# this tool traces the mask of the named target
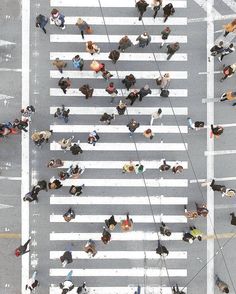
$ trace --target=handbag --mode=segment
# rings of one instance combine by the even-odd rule
[[[156,79],[156,83],[158,86],[161,85],[162,79],[161,77],[160,77]]]
[[[93,32],[92,28],[90,27],[88,28],[84,31],[88,34],[92,34]]]
[[[168,97],[169,95],[169,90],[165,89],[162,89],[160,95],[162,97]]]

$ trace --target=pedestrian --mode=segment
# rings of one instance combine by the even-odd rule
[[[221,62],[223,60],[224,56],[228,55],[233,52],[235,51],[234,45],[232,42],[228,47],[223,50],[223,52],[222,52],[220,57],[218,57],[218,60]]]
[[[130,133],[129,136],[130,134],[130,138],[135,131],[140,125],[138,122],[133,119],[131,119],[131,120],[127,125],[128,129],[129,128]]]
[[[162,0],[152,0],[151,5],[152,8],[154,12],[153,17],[155,19],[157,15],[157,14],[160,9],[162,5]]]
[[[72,185],[69,190],[69,193],[74,196],[78,196],[82,194],[83,190],[84,185],[85,186],[84,184],[80,186],[76,186]]]
[[[82,58],[81,59],[79,55],[77,55],[72,59],[73,65],[74,67],[78,69],[80,69],[81,72],[83,69],[84,64],[84,60]]]
[[[36,18],[36,27],[38,27],[42,29],[45,34],[46,34],[46,31],[45,26],[47,25],[49,18],[41,14],[39,14]]]
[[[68,211],[63,214],[63,217],[66,222],[69,222],[73,219],[75,219],[75,211],[71,208],[69,208]]]
[[[131,160],[130,162],[123,165],[122,169],[122,173],[131,173],[135,171],[135,166],[132,162]]]
[[[175,285],[177,286],[173,286],[172,289],[173,294],[185,294],[185,292],[179,290],[178,284]]]
[[[167,237],[171,236],[171,231],[166,225],[164,222],[161,222],[160,233],[164,236],[169,236]]]
[[[105,91],[109,94],[111,95],[111,99],[110,103],[113,103],[114,100],[118,93],[118,92],[113,82],[110,82],[108,86],[106,87]]]
[[[31,241],[31,237],[23,244],[25,245],[21,245],[15,249],[15,255],[18,257],[26,253],[30,252],[30,250],[27,250],[28,245]]]
[[[104,225],[101,239],[104,244],[105,244],[109,243],[111,239],[111,235],[109,231],[107,230],[106,229]]]
[[[210,184],[210,188],[211,187],[213,191],[217,191],[222,193],[226,191],[226,186],[224,185],[216,184],[214,179],[213,179]]]
[[[87,24],[88,23],[81,18],[78,18],[76,24],[75,24],[79,29],[83,40],[84,38],[84,32],[88,34],[91,34],[92,32],[92,31],[91,27]]]
[[[235,190],[230,188],[226,188],[225,191],[222,192],[222,197],[225,197],[226,196],[230,198],[235,196],[236,195],[236,191]]]
[[[72,136],[66,139],[64,138],[58,141],[58,143],[61,147],[61,149],[65,150],[65,151],[69,149],[72,145],[72,141],[74,138],[74,136]]]
[[[82,286],[79,286],[77,289],[77,294],[82,294],[87,293],[86,282],[83,282]]]
[[[183,236],[182,240],[191,244],[192,244],[195,238],[196,237],[192,236],[190,232],[187,232],[183,234]]]
[[[225,30],[224,34],[223,36],[225,37],[230,33],[234,32],[236,29],[236,19],[233,20],[233,21],[223,26]]]
[[[140,89],[138,93],[139,95],[139,101],[142,101],[143,97],[147,96],[147,95],[152,93],[152,92],[148,84],[145,85],[145,86]]]
[[[161,243],[159,239],[158,242],[158,247],[156,249],[156,253],[160,255],[161,257],[165,257],[168,256],[169,252],[165,246],[161,245]]]
[[[100,53],[100,49],[94,42],[90,41],[89,41],[87,42],[86,43],[86,51],[92,55],[96,53],[100,54],[98,53]]]
[[[230,213],[231,219],[231,225],[236,225],[236,218],[235,213]]]
[[[39,287],[39,282],[40,281],[36,280],[37,271],[34,271],[32,276],[28,281],[28,282],[25,287],[25,290],[28,290],[29,288],[30,292],[34,290],[38,285]]]
[[[52,159],[48,162],[47,167],[50,168],[55,168],[62,167],[64,164],[62,160],[60,159],[55,159],[57,160]]]
[[[184,211],[186,218],[193,220],[194,219],[198,217],[198,212],[196,211],[191,211],[187,210],[187,206],[185,204],[184,206]]]
[[[100,138],[100,137],[95,130],[93,132],[89,133],[88,140],[87,139],[88,143],[89,144],[93,144],[93,146],[95,146],[97,142]]]
[[[232,77],[236,70],[236,63],[234,63],[234,64],[226,66],[223,66],[223,75],[224,75],[220,80],[220,82],[222,82],[229,77]]]
[[[144,33],[140,35],[136,38],[137,39],[135,40],[139,42],[139,47],[145,48],[143,47],[147,46],[148,46],[148,45],[151,41],[151,37],[148,32],[144,32]]]
[[[167,164],[165,159],[164,159],[162,164],[159,168],[159,170],[160,172],[167,171],[171,168],[171,166]]]
[[[116,108],[119,115],[124,115],[125,112],[127,108],[127,104],[121,100],[120,99],[119,103]]]
[[[166,21],[171,14],[172,16],[175,12],[175,10],[172,4],[170,3],[169,3],[163,8],[164,16],[164,22],[166,22]]]
[[[128,37],[129,36],[124,36],[124,38],[123,36],[119,42],[118,50],[121,50],[123,52],[128,48],[132,46],[132,43]]]
[[[196,207],[197,211],[197,214],[200,216],[207,217],[209,211],[208,210],[206,205],[205,204],[199,205],[199,204],[195,202]]]
[[[215,275],[215,280],[216,280],[215,282],[217,287],[219,288],[220,292],[225,293],[229,293],[229,288],[227,284],[220,279],[218,275]]]
[[[143,132],[143,134],[145,138],[149,138],[151,141],[153,139],[154,135],[151,129],[150,128],[146,130]]]
[[[175,174],[182,173],[183,169],[183,165],[182,167],[177,161],[174,166],[172,168],[172,172]]]
[[[58,58],[57,58],[53,61],[52,65],[55,66],[56,66],[60,73],[63,73],[63,69],[67,66],[67,63],[62,60],[61,60]]]
[[[113,231],[116,225],[117,225],[117,221],[116,223],[115,219],[113,214],[110,218],[105,220],[105,222],[106,226],[110,229],[109,230]]]
[[[213,46],[210,50],[211,54],[211,56],[215,56],[223,52],[224,50],[224,46],[222,45],[224,45],[223,41],[220,41],[218,45],[217,44]]]
[[[45,181],[38,181],[37,185],[33,186],[32,190],[25,195],[23,199],[25,201],[33,202],[34,201],[38,202],[38,193],[42,190],[43,190],[47,191],[47,182]]]
[[[131,107],[139,96],[139,92],[137,90],[133,90],[133,92],[132,90],[126,98],[124,99],[129,100],[131,101],[130,104]]]
[[[139,12],[139,21],[141,21],[143,16],[144,12],[146,12],[146,10],[149,5],[145,0],[138,0],[140,1],[136,2],[136,5],[135,5]]]
[[[174,42],[176,43],[172,43],[168,45],[167,46],[167,53],[168,57],[167,55],[167,60],[171,60],[170,59],[180,48],[179,42]]]
[[[56,9],[52,9],[51,14],[51,19],[55,24],[55,25],[59,27],[63,30],[65,29],[65,16],[59,12],[60,11]]]
[[[157,85],[159,85],[161,90],[162,90],[169,87],[170,81],[171,79],[169,73],[166,73],[162,76],[161,76],[157,79],[156,80]]]
[[[190,233],[194,238],[194,239],[196,238],[200,241],[202,241],[202,235],[203,235],[202,231],[201,231],[194,226],[190,226]]]
[[[130,75],[126,75],[124,79],[123,78],[122,82],[125,86],[128,91],[129,91],[132,86],[135,85],[136,81],[136,80],[133,74],[128,74]]]
[[[101,70],[102,74],[102,76],[105,80],[109,80],[112,76],[113,78],[113,76],[109,71],[104,68],[104,71],[103,69]]]
[[[114,64],[116,64],[116,63],[118,60],[120,56],[120,52],[116,50],[112,50],[109,54],[108,58],[111,59]]]
[[[43,131],[36,131],[32,134],[31,138],[35,144],[37,146],[41,146],[41,145],[43,142],[48,143],[50,138],[51,138],[53,131],[51,130],[47,130]]]
[[[220,98],[220,102],[228,100],[228,101],[235,100],[236,98],[236,92],[230,91],[226,91],[228,92],[223,93]],[[233,103],[232,106],[235,106],[236,104],[236,103]]]
[[[211,131],[210,135],[211,139],[213,137],[219,138],[219,136],[223,133],[224,129],[223,127],[217,125],[215,128],[212,123],[211,127]]]
[[[88,84],[85,84],[79,88],[79,91],[83,94],[84,94],[86,99],[91,98],[93,94],[94,90],[94,89],[89,86]]]
[[[49,182],[48,184],[48,188],[51,189],[58,189],[62,187],[62,185],[60,181],[61,180],[56,179],[53,177],[52,177]]]
[[[82,154],[83,152],[82,148],[80,147],[78,143],[74,143],[70,148],[70,152],[71,151],[73,155],[78,155],[79,153]]]
[[[63,118],[65,123],[68,123],[69,119],[69,115],[70,109],[68,108],[67,110],[63,104],[61,107],[62,108],[57,108],[56,112],[54,113],[54,117],[57,118]]]
[[[59,284],[60,289],[62,289],[62,293],[60,294],[65,294],[71,291],[72,289],[73,291],[74,285],[71,280],[72,280],[72,278],[73,270],[72,270],[70,271],[69,271],[64,282]]]
[[[165,42],[168,38],[170,33],[171,33],[171,31],[170,27],[166,26],[168,27],[163,28],[165,29],[161,31],[162,44],[161,42],[160,47],[161,48],[162,48]]]
[[[63,268],[64,267],[68,264],[73,262],[73,260],[71,250],[71,245],[70,248],[65,251],[61,257],[60,255],[60,260],[62,264]]]
[[[131,218],[130,220],[129,213],[126,214],[126,218],[125,220],[121,220],[121,230],[124,231],[129,231],[133,229],[133,221]]]
[[[153,121],[156,119],[161,119],[163,114],[162,115],[162,110],[160,107],[157,111],[152,113],[151,115],[150,126],[154,125],[153,124]]]
[[[134,167],[135,173],[138,174],[142,173],[146,170],[145,167],[141,164],[136,164]]]
[[[100,121],[106,123],[108,125],[112,124],[111,123],[111,120],[114,119],[115,115],[114,117],[114,114],[110,115],[106,113],[105,113],[101,116]]]
[[[205,125],[203,121],[195,121],[194,124],[191,118],[192,117],[188,117],[187,119],[189,128],[192,129],[196,130],[196,131],[201,129],[204,128],[204,124]]]
[[[21,131],[21,130],[25,132],[29,132],[28,131],[26,128],[28,127],[28,120],[23,120],[15,119],[12,125],[12,127]]]
[[[36,112],[34,111],[36,111],[34,106],[30,105],[25,108],[21,109],[21,111],[20,111],[23,118],[23,122],[24,121],[28,119],[28,120],[30,123],[32,119],[31,118],[32,114]]]
[[[58,83],[58,85],[62,90],[65,95],[67,91],[67,89],[71,87],[71,81],[68,76],[67,78],[61,77]]]
[[[95,73],[99,73],[100,71],[104,71],[105,69],[105,64],[103,63],[101,63],[95,60],[94,59],[90,65],[91,70],[95,71]]]
[[[95,242],[91,239],[89,239],[84,248],[84,251],[89,255],[89,259],[90,258],[95,256],[97,252]]]

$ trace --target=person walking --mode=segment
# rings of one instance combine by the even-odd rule
[[[68,123],[69,119],[69,115],[70,109],[68,108],[67,110],[63,104],[61,107],[62,108],[57,108],[56,112],[54,113],[54,117],[57,118],[63,118],[65,123]]]
[[[31,241],[31,237],[22,245],[21,245],[15,249],[15,256],[19,257],[20,256],[21,256],[26,253],[30,252],[30,250],[27,250],[27,248],[29,244]]]
[[[53,61],[52,65],[55,66],[56,66],[60,73],[63,73],[63,69],[67,66],[67,63],[62,60],[61,60],[58,58],[57,58]]]
[[[105,113],[101,116],[100,121],[106,123],[108,125],[112,124],[111,123],[111,120],[114,119],[114,114],[110,115],[106,113]]]
[[[85,84],[79,88],[79,91],[83,94],[84,94],[86,99],[91,98],[93,95],[94,89],[89,86],[88,84]]]
[[[44,131],[36,131],[32,134],[31,138],[35,144],[35,145],[40,146],[43,142],[48,143],[50,138],[51,138],[53,131],[51,130],[46,130]]]
[[[95,242],[91,239],[89,239],[84,248],[84,251],[88,254],[89,258],[93,257],[95,256],[97,252]]]
[[[161,31],[162,44],[161,42],[160,47],[161,49],[165,43],[165,42],[168,38],[170,33],[171,33],[171,31],[170,27],[166,26],[168,27],[163,28],[165,29]]]
[[[76,186],[72,185],[69,190],[69,193],[74,196],[78,196],[82,194],[83,190],[83,189],[85,185],[84,184],[80,186]]]
[[[116,64],[116,63],[118,60],[120,56],[120,52],[116,50],[112,50],[109,54],[108,58],[111,59],[114,64]]]
[[[34,290],[38,285],[39,287],[39,282],[40,281],[36,280],[37,271],[34,271],[31,278],[28,280],[28,282],[25,287],[25,290],[28,290],[29,288],[30,292]]]
[[[55,24],[55,25],[59,27],[63,30],[65,29],[65,16],[59,12],[60,11],[56,9],[52,9],[51,14],[51,19]]]
[[[184,291],[180,291],[177,283],[176,286],[173,286],[172,289],[173,294],[185,294],[185,292]]]
[[[141,34],[137,37],[136,41],[140,42],[139,43],[139,47],[145,48],[143,47],[147,46],[148,46],[148,45],[151,41],[151,37],[148,32],[145,32]]]
[[[90,133],[89,134],[89,135],[87,140],[88,144],[92,144],[94,147],[98,141],[100,138],[100,137],[95,130]]]
[[[167,237],[171,236],[171,231],[166,225],[164,222],[161,222],[160,232],[163,236],[167,236]]]
[[[119,115],[124,115],[125,112],[127,108],[127,104],[121,100],[120,99],[119,103],[116,108]]]
[[[129,134],[131,138],[132,136],[135,131],[140,125],[138,122],[133,119],[131,119],[131,120],[127,125],[128,129],[129,127],[130,134]]]
[[[226,191],[226,186],[224,185],[216,184],[214,179],[211,181],[209,186],[211,187],[214,192],[217,191],[222,193]],[[206,185],[208,184],[207,182]]]
[[[209,212],[209,210],[208,210],[206,205],[204,204],[200,205],[196,202],[195,202],[197,213],[199,216],[207,217],[207,216]]]
[[[144,137],[149,139],[152,140],[154,136],[154,134],[150,128],[146,130],[143,132]]]
[[[60,256],[60,260],[62,264],[62,267],[64,267],[68,264],[72,263],[73,261],[72,255],[71,251],[72,251],[71,245],[67,247],[65,252],[64,252],[62,256]]]
[[[170,59],[180,48],[179,42],[174,42],[176,43],[172,43],[168,45],[167,46],[167,53],[168,57],[167,55],[167,60],[171,60]]]
[[[159,109],[151,114],[150,126],[154,125],[153,124],[153,121],[156,119],[161,119],[163,115],[162,113],[162,109],[160,107]]]
[[[86,33],[90,33],[88,34],[92,33],[92,31],[91,27],[87,24],[88,23],[81,18],[78,18],[76,24],[75,24],[79,29],[83,40],[84,38],[84,32]]]
[[[236,225],[236,218],[235,213],[230,213],[231,219],[231,225]]]
[[[223,66],[223,75],[224,75],[220,80],[220,82],[222,82],[229,77],[232,77],[236,70],[236,63],[234,63],[234,64],[226,66]]]
[[[36,27],[38,27],[42,29],[45,34],[46,34],[46,31],[45,26],[47,25],[49,18],[41,14],[39,14],[36,18]]]
[[[122,82],[125,86],[128,91],[129,91],[132,86],[135,85],[136,81],[136,80],[133,74],[128,74],[130,75],[126,75],[124,79],[123,78]]]
[[[157,77],[156,81],[157,85],[161,86],[160,87],[160,91],[161,90],[168,88],[171,80],[169,73],[165,73],[162,77],[161,75],[158,79]]]
[[[196,211],[187,210],[187,206],[185,204],[184,206],[184,211],[185,217],[192,220],[198,217],[198,212]]]
[[[215,136],[216,138],[220,138],[218,137],[223,133],[224,129],[223,127],[219,126],[214,127],[212,123],[211,128],[211,132],[210,136],[211,138]]]
[[[230,33],[234,32],[236,29],[236,19],[233,20],[233,21],[225,25],[223,25],[223,27],[225,30],[224,34],[223,36],[225,37]]]
[[[145,169],[144,165],[137,163],[139,164],[135,164],[134,169],[134,170],[136,174],[140,174],[144,172],[145,172],[146,169]]]
[[[194,242],[195,238],[196,237],[192,236],[190,232],[187,232],[183,233],[183,237],[182,240],[191,244]]]
[[[228,92],[223,93],[220,98],[220,102],[226,101],[229,100],[227,101],[235,100],[236,98],[236,92],[230,91],[226,91]],[[233,103],[232,106],[235,106],[236,104],[236,103]]]
[[[122,50],[120,51],[125,52],[126,49],[132,46],[132,43],[128,37],[129,36],[124,36],[124,38],[123,36],[119,42],[118,50]]]
[[[113,214],[110,218],[105,220],[105,222],[106,226],[110,229],[109,230],[113,231],[116,225],[117,225],[117,221],[116,223],[115,219]]]
[[[135,172],[135,166],[131,160],[129,163],[125,163],[122,168],[122,173],[131,173]]]
[[[229,288],[227,284],[223,281],[220,279],[218,275],[215,275],[215,283],[218,288],[219,288],[220,292],[225,293],[229,293]]]
[[[172,4],[170,3],[169,3],[163,8],[164,16],[164,22],[166,22],[166,21],[171,14],[172,16],[175,12],[175,10]]]
[[[60,294],[65,294],[73,290],[74,286],[74,284],[72,282],[72,278],[73,270],[72,270],[70,271],[69,271],[64,282],[59,284],[59,286],[62,290],[62,293]]]
[[[160,255],[161,257],[165,257],[168,256],[169,252],[165,246],[161,245],[161,243],[159,239],[158,242],[158,247],[156,249],[156,253]]]
[[[111,99],[110,103],[113,103],[114,100],[118,93],[118,92],[113,82],[110,82],[108,86],[106,87],[105,91],[109,94],[111,95]]]
[[[29,105],[25,108],[22,108],[20,112],[23,118],[21,119],[24,120],[24,121],[28,119],[28,122],[31,122],[32,121],[31,117],[33,113],[34,114],[36,111],[34,106],[33,105]]]
[[[72,145],[72,141],[74,138],[74,136],[72,136],[66,139],[64,138],[58,141],[58,143],[61,147],[61,149],[65,150],[65,151],[69,149]]]
[[[76,55],[72,60],[73,66],[78,69],[80,69],[80,71],[82,71],[84,66],[84,60],[82,58],[81,59],[79,55]]]
[[[205,123],[202,121],[197,121],[193,122],[191,118],[192,117],[188,117],[187,119],[189,128],[192,129],[196,130],[197,131],[203,128],[204,128]]]
[[[67,93],[67,89],[70,88],[71,84],[71,81],[68,76],[67,78],[61,77],[58,83],[58,85],[62,90],[65,95]]]
[[[75,212],[72,208],[69,208],[63,215],[64,220],[67,222],[69,222],[73,219],[75,219],[75,215],[76,217]]]
[[[174,166],[172,167],[172,171],[175,175],[176,174],[182,173],[183,169],[183,165],[182,167],[177,161]]]
[[[146,84],[145,86],[140,89],[138,93],[139,97],[139,101],[141,102],[143,98],[143,97],[147,96],[147,95],[152,93],[151,89],[150,89],[149,85]]]
[[[126,218],[125,220],[121,220],[121,230],[124,231],[129,231],[133,229],[133,221],[131,218],[130,220],[129,213],[126,214]]]
[[[12,125],[12,127],[18,129],[20,131],[28,132],[27,128],[28,126],[28,120],[24,120],[24,121],[19,119],[15,119]]]
[[[70,150],[74,156],[75,155],[82,154],[83,152],[82,148],[80,147],[78,143],[74,143],[70,148]]]
[[[203,235],[202,231],[201,231],[194,226],[190,226],[190,233],[194,238],[194,239],[196,238],[200,241],[202,241],[202,235]]]
[[[137,90],[133,90],[133,92],[132,90],[126,98],[124,99],[129,100],[131,101],[130,104],[131,107],[139,96],[138,91]]]
[[[152,0],[151,4],[151,8],[152,8],[154,12],[153,16],[154,20],[156,17],[158,12],[162,6],[162,0]]]
[[[86,51],[92,55],[96,54],[95,53],[99,54],[100,53],[100,49],[94,42],[90,41],[89,41],[87,42],[86,43]]]
[[[52,177],[49,182],[48,184],[48,188],[51,189],[58,189],[62,187],[61,181],[57,179],[56,179],[53,177]]]
[[[101,63],[95,60],[94,59],[90,65],[91,70],[93,70],[96,74],[100,72],[105,70],[105,64],[103,63]]]
[[[223,52],[222,52],[220,57],[218,57],[218,60],[221,62],[223,60],[224,56],[229,55],[229,54],[234,52],[235,50],[234,45],[232,42],[228,47],[223,50]]]
[[[210,50],[211,54],[211,56],[215,56],[223,52],[224,50],[224,45],[223,41],[220,41],[218,45],[217,44],[213,46]]]
[[[86,282],[83,282],[82,286],[79,286],[77,289],[77,294],[83,294],[88,292],[86,286]]]
[[[159,170],[160,172],[167,171],[172,167],[166,163],[166,160],[163,160],[163,162],[161,166],[160,165]]]
[[[54,160],[56,159],[52,159],[48,162],[47,167],[50,168],[55,168],[62,167],[64,164],[62,160],[58,158],[59,159]]]
[[[111,235],[109,231],[107,230],[106,229],[104,225],[101,239],[104,244],[105,244],[109,243],[111,239]]]
[[[144,12],[146,12],[146,10],[149,5],[145,0],[138,0],[140,1],[136,2],[136,5],[135,5],[139,12],[139,21],[141,21],[143,16]]]

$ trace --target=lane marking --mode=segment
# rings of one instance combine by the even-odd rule
[[[0,233],[0,239],[21,239],[21,234],[19,233]]]
[[[231,14],[227,15],[223,15],[217,16],[213,16],[213,21],[219,21],[223,20],[232,19],[236,18],[236,14]],[[206,17],[202,17],[204,18],[200,18],[188,19],[188,23],[192,23],[203,22],[208,21],[208,18]],[[219,31],[215,31],[214,33],[223,32],[223,30],[217,30]]]
[[[236,154],[236,150],[220,150],[216,151],[205,151],[204,154],[206,156],[211,155],[215,156],[218,155],[225,155]]]
[[[22,177],[10,177],[0,176],[0,180],[4,180],[17,181],[21,181]]]
[[[11,205],[0,204],[0,209],[5,209],[15,207]]]
[[[206,72],[200,72],[197,74],[202,75],[206,75],[210,74],[210,72],[208,71]],[[223,72],[221,71],[213,71],[212,73],[214,74],[218,74]],[[213,63],[214,63],[214,62],[213,61]]]
[[[4,68],[0,68],[0,72],[9,72],[7,71],[11,72],[9,71],[18,72],[22,72],[22,69],[18,69]]]
[[[236,12],[236,5],[235,0],[222,0],[229,8],[235,12]]]
[[[214,177],[215,180],[218,181],[232,181],[236,180],[236,177],[226,177],[218,178]],[[208,179],[200,179],[196,180],[190,180],[189,183],[197,183],[197,182],[201,183],[206,181]],[[210,177],[209,179],[211,179]]]
[[[6,46],[11,45],[15,45],[16,43],[3,40],[0,40],[0,46]]]
[[[8,99],[6,100],[10,99],[14,99],[15,97],[2,94],[0,94],[0,100],[3,100]]]
[[[209,10],[208,5],[209,5],[208,0],[194,0],[194,2],[198,5],[206,12],[207,12],[207,17],[208,15],[208,8]],[[211,7],[211,11],[212,15],[211,16],[212,18],[216,17],[220,17],[221,15],[215,8]]]

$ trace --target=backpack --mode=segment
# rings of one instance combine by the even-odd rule
[[[160,95],[162,97],[168,97],[169,95],[169,90],[165,89],[162,89]]]
[[[196,128],[200,128],[204,127],[204,122],[200,121],[196,121],[194,124],[194,125]]]

